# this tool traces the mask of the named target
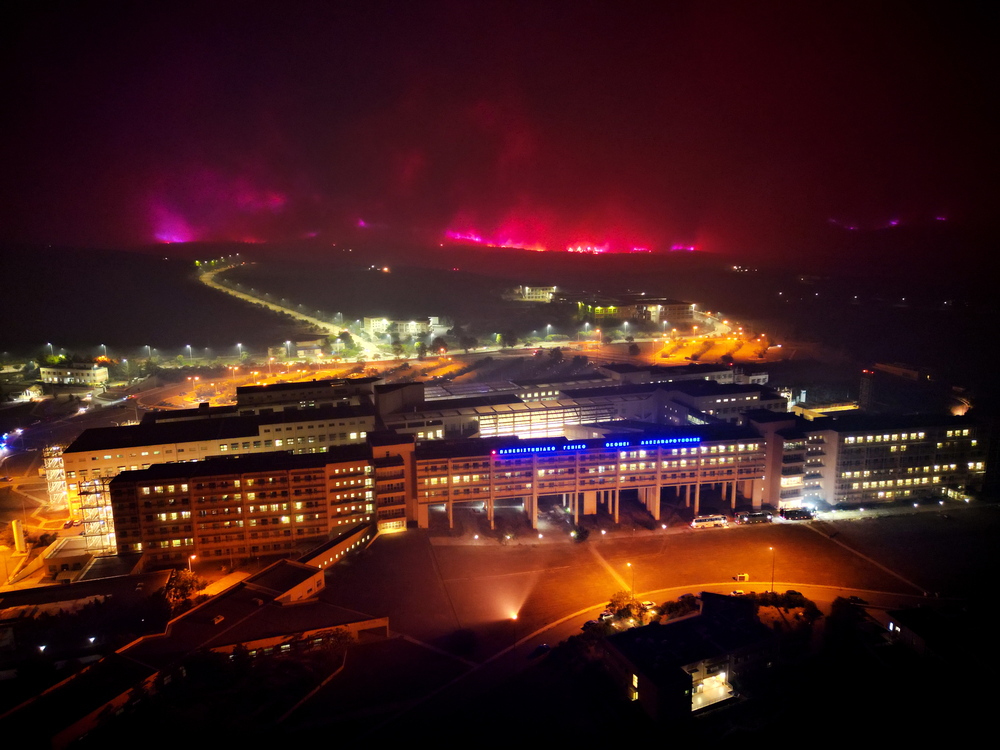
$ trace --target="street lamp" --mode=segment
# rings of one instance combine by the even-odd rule
[[[242,345],[241,343],[237,343],[238,353],[238,359],[242,361]]]
[[[769,548],[772,553],[772,562],[771,585],[771,593],[774,593],[774,585],[775,563],[775,551],[773,546]]]
[[[189,359],[193,359],[192,352],[192,347],[189,343],[186,347],[188,351],[188,357]]]
[[[193,572],[192,564],[194,559],[196,559],[197,556],[195,554],[191,554],[188,559],[188,562],[189,572]]]
[[[634,587],[635,570],[632,564],[628,561],[627,566],[631,571],[631,587],[630,592],[632,600],[635,598],[635,585]]]

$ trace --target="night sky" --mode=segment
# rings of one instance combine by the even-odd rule
[[[583,244],[617,250],[685,246],[765,260],[800,251],[820,236],[908,225],[990,223],[997,168],[996,12],[986,4],[939,2],[496,2],[461,0],[448,2],[23,2],[3,22],[4,136],[0,153],[0,241],[125,246],[164,241],[336,241],[350,230],[445,241],[448,235],[555,250]]]

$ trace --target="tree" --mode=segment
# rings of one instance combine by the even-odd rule
[[[165,595],[167,600],[171,605],[175,606],[206,586],[206,582],[187,569],[180,569],[174,571],[165,589]]]
[[[549,356],[552,362],[557,363],[563,361],[563,352],[561,347],[555,347],[549,350]]]
[[[428,350],[428,346],[423,342],[419,342],[416,348],[417,356],[417,360],[423,361],[426,357]]]
[[[516,346],[518,340],[516,335],[510,331],[505,331],[500,334],[500,343],[502,348],[511,348]]]
[[[430,347],[431,351],[438,354],[445,354],[449,348],[449,345],[446,339],[440,336],[436,336],[432,341]]]
[[[640,348],[638,344],[634,343],[630,343],[628,347],[628,355],[634,357],[639,356],[640,352]]]
[[[459,345],[467,354],[472,349],[476,347],[477,341],[475,337],[467,335],[463,335],[459,337]]]
[[[613,612],[617,613],[629,606],[630,603],[634,600],[631,592],[626,590],[621,590],[614,593],[610,600],[608,609]]]

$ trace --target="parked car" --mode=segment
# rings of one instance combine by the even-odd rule
[[[549,645],[544,643],[539,645],[529,653],[528,658],[533,659],[540,657],[548,653],[552,649]]]

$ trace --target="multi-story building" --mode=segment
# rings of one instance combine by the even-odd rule
[[[492,526],[497,503],[521,502],[533,527],[537,527],[539,497],[557,496],[578,523],[581,515],[593,515],[603,505],[617,523],[622,491],[634,490],[654,519],[659,520],[661,493],[665,488],[699,513],[702,488],[712,484],[734,508],[740,495],[744,503],[760,509],[765,460],[763,440],[750,428],[715,425],[680,429],[661,428],[656,434],[624,435],[595,439],[571,440],[566,438],[521,440],[515,438],[418,444],[415,453],[416,523],[426,528],[431,507],[442,506],[452,524],[455,506],[469,504],[484,509]]]
[[[890,501],[939,497],[962,498],[981,489],[985,473],[986,449],[979,435],[980,427],[970,418],[945,415],[916,415],[896,416],[849,413],[810,421],[790,415],[783,418],[773,414],[756,413],[748,416],[751,425],[760,431],[768,445],[768,470],[764,492],[782,508],[823,503],[831,506],[876,504]]]
[[[555,437],[564,435],[567,426],[614,420],[634,420],[662,424],[704,424],[720,422],[739,423],[743,412],[762,408],[784,413],[788,403],[773,390],[758,385],[722,384],[711,381],[691,381],[588,386],[583,388],[566,388],[557,383],[532,385],[518,392],[494,393],[473,397],[425,401],[422,383],[376,387],[376,401],[380,416],[386,428],[413,435],[422,440],[519,435],[523,437]]]
[[[324,453],[294,455],[280,452],[209,459],[193,463],[158,464],[144,470],[123,472],[109,482],[110,503],[114,519],[113,544],[118,554],[141,553],[154,565],[182,564],[192,557],[224,560],[289,553],[306,542],[318,542],[365,523],[382,531],[405,527],[405,501],[412,440],[387,436],[367,444],[333,447]],[[387,523],[377,520],[382,510]]]
[[[375,337],[389,335],[401,338],[426,335],[432,333],[437,325],[437,318],[421,318],[410,320],[392,320],[384,318],[371,318],[365,317],[363,321],[363,328],[369,335]]]
[[[512,290],[507,296],[511,299],[516,301],[548,303],[552,301],[557,289],[555,286],[530,286],[522,285]]]
[[[171,421],[151,420],[135,425],[87,430],[62,452],[66,497],[72,517],[83,517],[81,493],[102,492],[102,482],[123,471],[145,469],[158,463],[199,461],[215,456],[262,453],[281,451],[296,453],[325,452],[330,446],[346,444],[364,444],[368,433],[375,429],[375,412],[370,405],[348,406],[339,405],[310,409],[289,409],[266,414]]]
[[[625,363],[613,363],[599,366],[596,370],[611,379],[610,385],[619,385],[625,383],[669,383],[678,381],[699,380],[727,383],[765,385],[768,381],[768,372],[753,370],[748,372],[741,367],[703,363],[693,363],[677,366],[641,366]]]
[[[813,503],[852,505],[933,496],[961,497],[982,487],[986,456],[975,423],[963,417],[870,417],[846,414],[809,421],[785,412],[785,400],[764,386],[697,380],[662,381],[570,388],[564,383],[525,382],[505,394],[426,401],[423,383],[379,385],[376,380],[319,382],[242,389],[237,407],[195,409],[149,415],[140,425],[88,430],[61,454],[45,456],[52,497],[65,498],[73,517],[85,519],[85,536],[103,550],[117,549],[107,482],[122,472],[153,471],[165,500],[184,498],[192,483],[166,477],[190,470],[155,467],[236,455],[323,454],[342,444],[370,451],[366,472],[374,486],[374,522],[381,531],[428,525],[430,508],[440,506],[451,518],[456,505],[480,502],[492,521],[496,502],[521,504],[534,526],[540,497],[558,496],[578,520],[603,506],[617,519],[621,491],[633,489],[656,519],[662,489],[673,493],[698,512],[703,487],[713,486],[728,505],[790,507]],[[319,538],[336,530],[338,499],[324,496],[328,515],[293,512],[277,501],[274,516],[261,515],[259,527],[302,515],[302,522],[289,525],[290,537]],[[185,549],[194,546],[194,520],[164,506],[150,523],[168,529],[166,537],[153,540]],[[243,532],[214,525],[206,555],[242,554],[237,550],[266,544],[235,544]],[[228,517],[211,523],[247,521],[242,505]],[[320,490],[297,474],[300,489]],[[316,466],[331,463],[319,455]]]
[[[315,380],[303,382],[245,386],[236,388],[236,409],[241,416],[266,413],[270,410],[278,411],[286,409],[305,409],[339,405],[350,405],[354,406],[371,403],[375,385],[382,380],[377,377],[364,377],[362,378]]]
[[[81,364],[73,364],[68,366],[50,367],[40,367],[40,378],[44,383],[59,384],[82,385],[87,386],[100,385],[107,382],[109,378],[109,372],[107,367],[97,365]]]
[[[695,321],[695,304],[666,298],[652,297],[641,294],[631,294],[619,296],[596,295],[583,293],[564,293],[553,297],[557,301],[577,305],[577,316],[582,320],[588,320],[598,323],[608,319],[616,320],[683,325]]]

